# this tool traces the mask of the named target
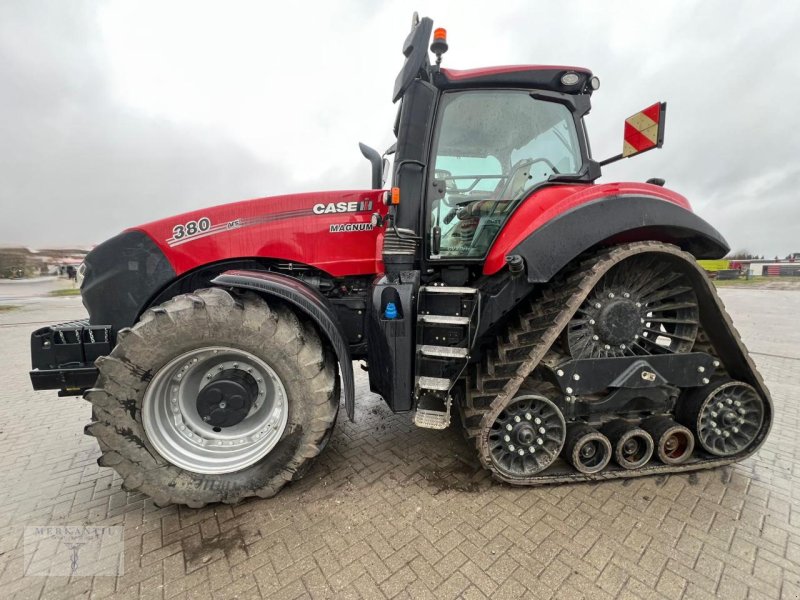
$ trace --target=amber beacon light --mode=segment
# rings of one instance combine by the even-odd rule
[[[447,38],[447,31],[443,28],[438,28],[434,30],[433,41],[430,47],[431,51],[435,54],[437,58],[436,63],[438,66],[441,62],[441,57],[448,49]]]

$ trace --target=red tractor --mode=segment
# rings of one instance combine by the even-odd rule
[[[355,416],[353,360],[365,361],[371,387],[396,412],[412,411],[417,426],[444,430],[456,410],[482,464],[503,482],[527,485],[665,474],[726,465],[749,456],[763,443],[773,419],[770,396],[697,259],[719,259],[730,250],[719,232],[693,213],[686,198],[663,187],[664,182],[596,184],[604,164],[662,145],[665,105],[658,103],[626,120],[624,153],[600,163],[592,158],[583,119],[600,82],[588,69],[558,66],[514,66],[458,71],[439,66],[447,45],[444,30],[433,31],[434,65],[428,57],[433,21],[417,18],[403,48],[405,63],[396,80],[393,98],[398,104],[394,143],[383,156],[362,144],[361,151],[372,164],[372,189],[277,196],[207,208],[132,228],[97,246],[85,259],[81,292],[90,320],[47,327],[32,333],[34,389],[60,389],[60,395],[84,394],[94,412],[86,433],[96,438],[102,454],[97,463],[117,469],[127,489],[145,492],[159,504],[233,503],[250,496],[270,497],[304,472],[330,439],[342,396],[349,418]],[[384,172],[391,176],[390,190],[384,190]]]

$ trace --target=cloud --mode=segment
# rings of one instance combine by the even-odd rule
[[[602,181],[664,177],[668,186],[688,196],[696,211],[718,228],[735,248],[747,247],[764,254],[784,256],[799,247],[800,199],[795,183],[798,167],[792,158],[800,156],[800,140],[792,125],[799,121],[791,98],[800,90],[800,72],[794,63],[800,54],[800,40],[795,33],[800,22],[800,6],[793,4],[733,3],[718,1],[694,2],[685,1],[661,5],[649,20],[641,21],[642,3],[621,1],[581,4],[581,19],[569,24],[570,33],[562,43],[549,44],[516,31],[513,46],[532,55],[543,47],[543,62],[555,62],[560,52],[565,61],[592,67],[603,83],[593,98],[593,112],[588,118],[594,154],[600,158],[613,155],[621,150],[622,119],[656,100],[668,101],[665,148],[606,167]],[[566,25],[564,9],[537,11],[542,21]]]
[[[0,9],[0,78],[4,87],[0,99],[0,173],[2,177],[0,243],[42,245],[99,242],[126,227],[204,205],[261,195],[264,189],[287,191],[287,175],[222,131],[134,111],[116,101],[109,84],[108,67],[95,15],[96,3],[4,3]]]
[[[603,181],[666,178],[668,186],[688,196],[698,212],[728,237],[731,245],[770,255],[800,251],[796,237],[800,214],[795,187],[800,141],[792,125],[798,121],[792,100],[800,88],[800,72],[793,63],[800,54],[800,4],[682,0],[649,8],[630,0],[547,2],[367,2],[360,0],[274,4],[251,0],[228,3],[142,0],[138,2],[21,2],[0,4],[0,113],[1,243],[96,243],[125,227],[197,207],[281,192],[366,187],[370,170],[356,148],[361,140],[382,150],[389,145],[396,108],[389,100],[413,9],[448,28],[450,45],[444,64],[456,68],[522,63],[590,66],[603,81],[587,120],[596,158],[604,158],[620,151],[622,119],[656,100],[668,101],[665,148],[605,168]]]

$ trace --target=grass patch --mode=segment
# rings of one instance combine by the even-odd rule
[[[717,288],[727,287],[749,287],[769,289],[800,289],[800,277],[778,276],[755,276],[748,279],[742,278],[734,280],[712,280]]]
[[[0,305],[0,313],[7,312],[8,312],[19,309],[21,307],[14,305]]]
[[[50,291],[48,295],[58,297],[69,296],[75,296],[80,295],[80,288],[64,288]]]

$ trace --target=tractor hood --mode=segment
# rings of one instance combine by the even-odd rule
[[[334,276],[379,273],[380,248],[377,229],[372,229],[371,220],[373,212],[386,213],[383,190],[355,190],[295,194],[269,197],[237,202],[189,212],[153,222],[130,229],[146,233],[162,251],[178,274],[212,262],[243,257],[259,257],[314,266]]]
[[[321,192],[267,197],[227,204],[185,213],[129,229],[97,246],[87,255],[81,293],[92,323],[111,325],[117,329],[131,325],[140,312],[166,287],[183,275],[204,266],[237,259],[262,259],[275,263],[292,263],[314,267],[334,277],[377,274],[383,271],[381,255],[383,229],[372,227],[372,214],[386,214],[383,190]]]

